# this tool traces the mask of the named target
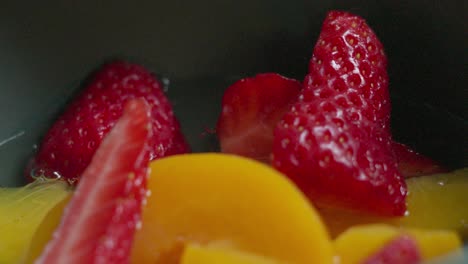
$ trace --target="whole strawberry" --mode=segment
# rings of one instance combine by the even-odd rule
[[[406,193],[405,183],[398,170],[392,147],[392,142],[388,124],[390,112],[389,97],[387,88],[386,61],[380,42],[362,18],[344,12],[331,11],[326,18],[311,61],[310,74],[304,79],[304,87],[299,96],[299,100],[281,120],[274,132],[273,155],[273,165],[293,180],[313,202],[322,206],[341,207],[382,215],[403,215],[406,209],[405,201]]]
[[[90,162],[96,150],[105,136],[111,129],[122,114],[125,103],[130,99],[139,98],[144,98],[151,108],[151,119],[153,135],[150,141],[150,159],[152,160],[169,155],[188,152],[189,147],[180,130],[180,126],[173,113],[172,108],[162,89],[162,85],[151,73],[141,66],[122,61],[117,61],[105,65],[96,72],[88,86],[75,98],[65,111],[52,126],[46,134],[31,166],[35,175],[44,175],[48,177],[62,177],[72,181],[77,180]]]

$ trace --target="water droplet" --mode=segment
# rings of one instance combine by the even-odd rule
[[[73,186],[77,182],[78,178],[69,178],[68,180],[67,178],[67,182],[71,185]]]
[[[110,248],[114,248],[115,244],[115,243],[114,239],[110,238],[111,237],[106,237],[104,241],[104,243],[105,247]]]
[[[162,78],[161,77],[161,81],[163,85],[163,90],[166,94],[168,92],[170,84],[170,82],[169,78],[164,78],[166,77]]]
[[[436,183],[440,186],[445,186],[447,184],[446,180],[441,180]]]
[[[140,221],[139,220],[136,224],[135,228],[137,229],[135,230],[140,230],[142,227],[142,222]]]
[[[59,179],[63,177],[57,172],[55,171],[52,173],[54,177],[54,179]]]

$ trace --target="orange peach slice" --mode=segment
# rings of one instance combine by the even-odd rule
[[[444,255],[461,248],[462,244],[461,240],[457,233],[453,231],[413,229],[404,229],[383,224],[376,224],[372,225],[355,226],[350,228],[337,237],[334,243],[335,251],[342,264],[356,264],[361,263],[371,255],[375,253],[382,248],[387,243],[399,235],[406,234],[413,238],[417,242],[422,258],[425,260]]]
[[[282,264],[280,262],[260,256],[245,252],[243,252],[224,247],[202,246],[194,244],[188,244],[185,248],[184,252],[182,256],[180,264],[221,264],[219,263],[228,264]]]
[[[150,195],[144,208],[142,228],[137,232],[132,253],[132,263],[176,263],[187,243],[196,243],[203,245],[215,241],[226,243],[232,248],[284,262],[299,263],[332,263],[333,249],[326,230],[318,214],[298,189],[284,176],[270,167],[249,159],[227,154],[188,154],[161,159],[151,163],[151,174],[148,184]]]

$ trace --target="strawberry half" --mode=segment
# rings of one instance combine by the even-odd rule
[[[388,131],[389,109],[389,102],[385,69],[386,61],[377,38],[362,19],[348,13],[333,11],[326,18],[316,47],[310,68],[312,72],[304,79],[304,87],[300,94],[298,101],[283,118],[275,130],[273,148],[273,166],[291,178],[314,203],[323,206],[342,207],[386,216],[402,216],[405,210],[406,185],[397,168],[397,164],[393,154],[391,136]],[[369,46],[373,48],[360,49]],[[346,63],[352,61],[352,66]],[[375,49],[380,50],[374,54]]]
[[[402,175],[406,178],[439,173],[447,172],[448,170],[443,167],[442,165],[431,159],[413,150],[407,146],[401,143],[393,142],[392,147],[396,157],[398,161],[398,168]]]
[[[302,87],[301,83],[295,80],[287,78],[275,73],[263,73],[250,78],[241,79],[229,87],[224,93],[222,103],[222,111],[217,123],[217,135],[219,139],[222,152],[236,154],[252,158],[269,163],[272,149],[273,133],[274,128],[286,112],[297,99],[298,94]]]
[[[389,242],[381,249],[376,253],[363,262],[363,264],[414,264],[421,263],[422,259],[417,243],[410,237],[406,235],[402,235],[394,239]]]
[[[189,147],[180,130],[180,126],[173,113],[170,103],[162,91],[162,84],[149,72],[141,66],[120,61],[104,65],[93,77],[91,82],[73,101],[48,131],[44,138],[37,154],[29,169],[34,169],[34,175],[44,175],[48,177],[62,177],[73,181],[78,179],[91,160],[96,150],[105,136],[111,129],[122,114],[124,105],[128,100],[136,98],[144,98],[150,106],[152,117],[151,121],[153,130],[153,136],[150,140],[150,156],[151,160],[169,155],[188,152]]]
[[[45,263],[49,264],[60,263],[128,263],[135,229],[140,224],[141,208],[146,195],[146,184],[152,132],[151,125],[150,108],[143,99],[137,99],[129,102],[126,107],[124,113],[110,133],[106,136],[83,175],[71,200],[53,237],[36,263]]]

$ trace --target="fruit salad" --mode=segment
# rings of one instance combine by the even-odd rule
[[[279,263],[394,264],[419,263],[449,254],[462,254],[463,240],[468,238],[468,169],[448,170],[441,164],[394,140],[390,128],[391,106],[386,56],[383,45],[364,19],[348,12],[330,11],[325,19],[303,80],[295,80],[276,73],[261,73],[237,81],[225,90],[215,132],[221,151],[206,153],[192,153],[158,78],[143,66],[125,61],[112,61],[100,67],[46,133],[37,151],[24,170],[30,184],[18,188],[0,188],[0,263],[72,263],[255,264]]]

